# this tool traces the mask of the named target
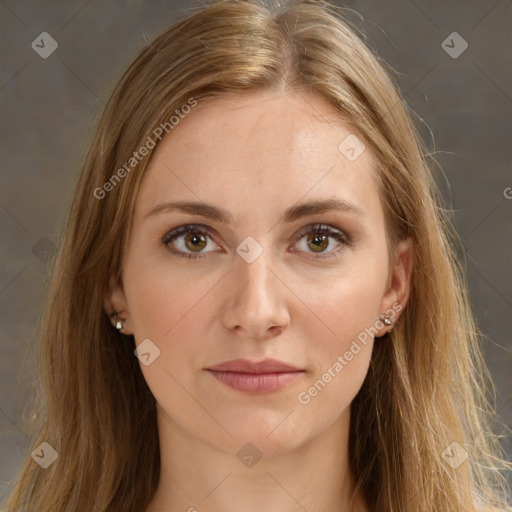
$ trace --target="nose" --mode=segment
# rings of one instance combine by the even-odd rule
[[[287,298],[291,293],[277,273],[272,267],[272,263],[267,256],[267,250],[251,263],[246,262],[243,258],[239,257],[235,260],[234,267],[229,274],[227,300],[224,306],[223,320],[226,327],[242,337],[260,340],[265,340],[276,336],[285,330],[290,321],[289,311]]]

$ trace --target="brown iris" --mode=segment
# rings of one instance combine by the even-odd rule
[[[328,237],[324,235],[312,234],[310,236],[309,234],[308,239],[307,238],[308,243],[313,242],[313,246],[309,246],[313,249],[314,252],[321,252],[327,248],[328,244]]]
[[[196,249],[199,251],[203,249],[206,245],[206,238],[204,235],[195,233],[187,233],[185,236],[185,243],[188,249],[195,251]]]

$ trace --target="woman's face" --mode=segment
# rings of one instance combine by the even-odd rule
[[[282,94],[256,93],[199,103],[158,146],[147,169],[137,197],[132,230],[122,273],[122,281],[106,301],[127,318],[123,332],[133,335],[140,348],[142,371],[166,422],[211,445],[233,453],[248,441],[271,454],[306,443],[349,413],[349,406],[366,377],[374,339],[364,331],[377,325],[379,337],[389,329],[377,321],[380,314],[407,300],[407,284],[402,271],[389,276],[384,217],[373,176],[375,163],[368,147],[362,153],[352,131],[319,96],[289,92]],[[230,371],[211,372],[212,367],[237,358],[257,362],[272,358],[301,371],[276,373],[277,368],[269,366],[259,376],[246,368],[242,374]],[[321,209],[312,204],[337,200],[339,209]],[[180,201],[182,209],[163,205]],[[178,231],[188,225],[191,232]]]

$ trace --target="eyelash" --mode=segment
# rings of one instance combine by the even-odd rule
[[[178,257],[183,257],[189,259],[198,259],[206,257],[206,253],[187,253],[171,248],[171,242],[180,237],[189,233],[197,233],[209,236],[213,241],[214,237],[212,231],[208,228],[204,226],[195,224],[188,224],[171,230],[163,237],[162,241],[163,245],[170,249],[172,253]],[[314,234],[324,234],[334,238],[342,244],[342,247],[325,253],[318,253],[317,258],[322,259],[336,256],[332,254],[343,250],[344,246],[351,246],[351,237],[328,225],[322,224],[313,224],[301,229],[297,236],[299,237],[297,241],[301,240],[305,235]]]

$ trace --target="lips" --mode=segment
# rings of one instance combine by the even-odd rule
[[[298,380],[305,371],[298,368],[274,359],[269,359],[259,362],[250,361],[245,359],[238,359],[226,362],[204,369],[210,373],[219,381],[235,390],[254,393],[265,393],[279,390],[290,385]]]
[[[304,371],[299,368],[290,365],[275,359],[267,359],[260,362],[256,362],[245,359],[237,359],[229,361],[207,368],[208,370],[228,372],[249,373],[255,374],[268,373],[286,373]]]

